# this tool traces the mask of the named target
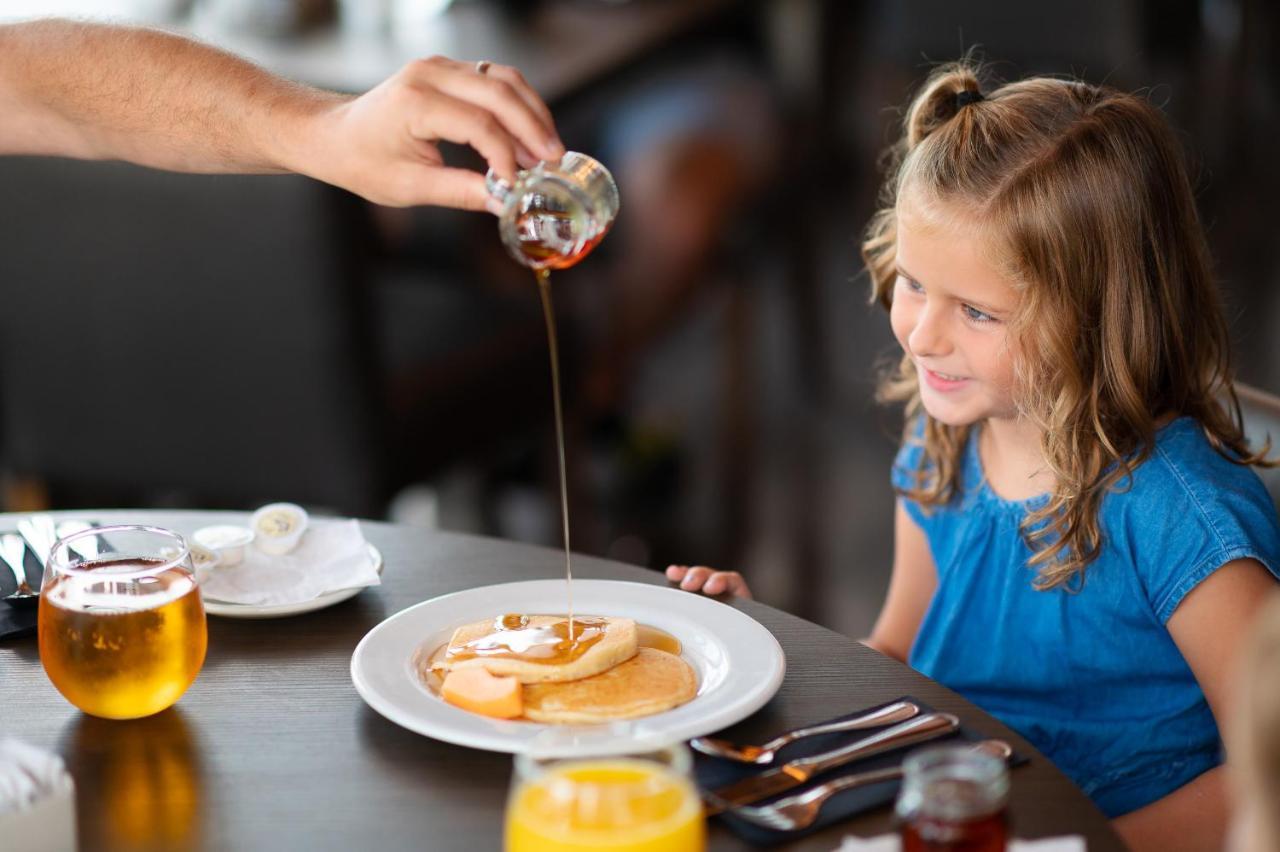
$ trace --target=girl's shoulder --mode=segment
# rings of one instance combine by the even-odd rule
[[[1185,594],[1212,571],[1235,559],[1254,558],[1280,577],[1280,521],[1269,494],[1254,469],[1223,456],[1211,445],[1198,422],[1185,416],[1159,429],[1151,455],[1133,470],[1132,476],[1121,480],[1104,499],[1101,512],[1104,529],[1120,552],[1130,553],[1158,616],[1165,622]]]
[[[1235,502],[1255,504],[1274,518],[1275,508],[1260,478],[1252,467],[1238,463],[1219,452],[1208,440],[1200,423],[1191,417],[1179,417],[1157,430],[1155,443],[1148,458],[1134,470],[1132,490],[1140,496],[1161,496],[1191,500],[1208,513],[1226,498],[1239,498]]]

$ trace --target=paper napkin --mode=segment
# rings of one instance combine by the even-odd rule
[[[216,565],[201,581],[202,594],[209,599],[225,602],[261,606],[301,603],[340,589],[379,585],[380,579],[370,550],[356,520],[333,521],[313,520],[296,548],[288,554],[279,556],[266,555],[250,544],[242,562],[233,566]]]
[[[74,800],[74,784],[61,758],[56,755],[12,739],[0,740],[0,846],[8,852],[62,852],[77,848]]]

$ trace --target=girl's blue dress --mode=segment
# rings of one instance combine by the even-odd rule
[[[925,507],[904,498],[908,513],[925,532],[938,573],[938,586],[908,658],[914,668],[957,691],[1022,734],[1078,784],[1109,817],[1124,814],[1163,797],[1223,761],[1219,733],[1206,699],[1165,625],[1181,601],[1199,582],[1225,563],[1244,557],[1256,559],[1280,579],[1280,530],[1274,506],[1255,472],[1225,459],[1210,446],[1196,420],[1181,417],[1159,430],[1152,455],[1101,502],[1102,553],[1087,569],[1082,590],[1034,590],[1034,570],[1026,566],[1031,553],[1018,531],[1025,513],[1048,498],[1013,503],[996,496],[983,477],[975,429],[966,448],[960,494],[946,507]],[[910,440],[896,458],[891,479],[898,488],[911,487],[923,450]]]

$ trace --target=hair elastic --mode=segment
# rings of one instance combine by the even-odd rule
[[[984,95],[979,91],[963,90],[956,93],[955,99],[956,109],[958,110],[968,105],[984,100]]]

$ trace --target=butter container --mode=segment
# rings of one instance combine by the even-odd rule
[[[243,561],[246,549],[255,538],[252,529],[231,525],[216,525],[199,529],[192,535],[196,542],[214,551],[217,555],[221,566],[229,567],[237,565]]]
[[[289,503],[274,503],[262,507],[253,514],[251,521],[251,528],[255,536],[254,540],[259,550],[270,555],[281,555],[289,553],[297,546],[308,524],[308,513],[299,506]]]
[[[191,558],[197,582],[203,581],[208,574],[221,563],[221,558],[215,550],[197,542],[192,542],[189,546]]]

